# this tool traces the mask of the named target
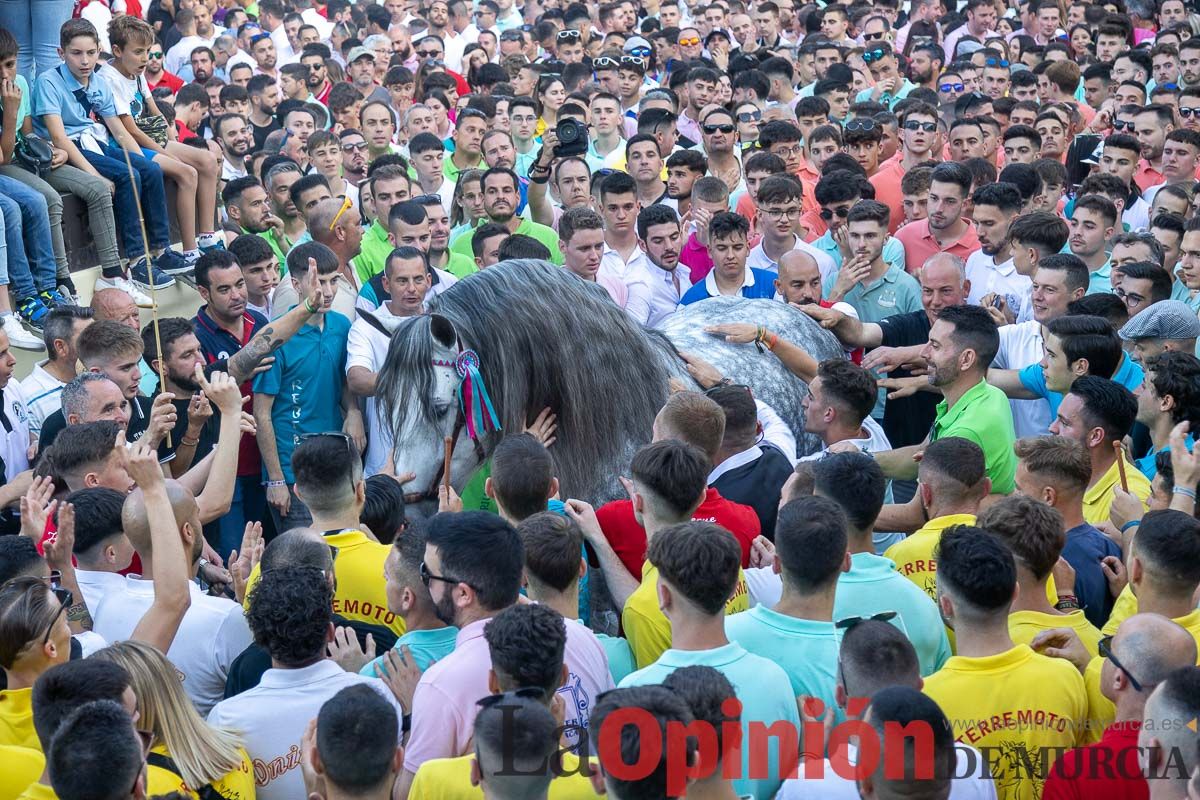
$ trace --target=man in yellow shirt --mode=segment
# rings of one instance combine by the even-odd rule
[[[564,723],[566,709],[558,692],[567,675],[564,659],[568,622],[557,613],[542,605],[519,605],[505,610],[494,618],[485,634],[493,664],[488,677],[488,687],[494,696],[500,697],[499,705],[516,707],[510,725],[528,726],[542,735],[534,735],[533,752],[527,753],[531,764],[547,763],[548,754],[563,749],[556,733]],[[477,716],[474,725],[474,754],[457,757],[427,760],[418,769],[409,796],[425,800],[484,800],[484,785],[499,785],[511,780],[495,774],[501,769],[502,740],[502,718],[483,717],[494,706],[485,706]],[[595,797],[594,791],[575,754],[564,750],[559,775],[525,776],[535,783],[548,782],[550,800],[572,800]],[[534,627],[542,634],[525,642],[519,642],[521,628]],[[544,718],[532,711],[535,705],[545,711],[550,724],[544,732]],[[510,744],[527,737],[513,735],[511,728],[505,740]],[[524,698],[530,689],[541,690],[537,697]],[[538,759],[532,757],[544,748],[550,749]],[[531,769],[526,765],[516,771],[528,773]],[[542,796],[536,792],[519,796]],[[513,753],[519,762],[522,754]]]
[[[634,456],[630,469],[631,479],[625,483],[631,497],[636,520],[646,531],[648,543],[660,530],[691,520],[694,512],[706,495],[710,462],[698,448],[677,440],[664,440],[645,447]],[[640,583],[635,585],[600,529],[594,514],[587,505],[573,500],[567,502],[568,513],[579,522],[586,538],[596,550],[615,600],[620,604],[624,596],[621,624],[639,669],[654,663],[671,645],[671,625],[659,606],[657,587],[659,575],[658,568],[647,559],[643,567]],[[749,596],[744,575],[740,569],[735,590],[726,604],[726,615],[749,609]]]
[[[292,456],[292,468],[295,475],[295,491],[312,514],[312,528],[322,533],[327,544],[336,551],[334,562],[335,585],[333,610],[335,614],[355,624],[354,628],[372,630],[378,650],[388,650],[405,631],[404,620],[388,608],[384,567],[390,548],[361,529],[359,521],[365,498],[365,484],[358,448],[349,437],[341,433],[323,433],[308,436],[297,446]],[[249,588],[258,582],[258,567],[250,576]]]
[[[932,442],[926,447],[918,468],[918,493],[928,521],[923,527],[888,549],[883,555],[895,562],[897,570],[936,600],[936,577],[937,565],[934,553],[945,530],[956,525],[973,525],[981,502],[991,491],[991,480],[987,477],[984,452],[977,444],[967,439],[953,436]]]
[[[1083,497],[1083,515],[1086,522],[1095,526],[1108,521],[1114,487],[1120,485],[1123,471],[1128,490],[1145,503],[1151,492],[1151,483],[1122,452],[1119,466],[1114,444],[1119,444],[1129,432],[1137,416],[1137,401],[1129,390],[1110,380],[1090,375],[1078,378],[1072,383],[1070,392],[1065,396],[1049,429],[1051,433],[1079,441],[1088,451],[1092,467],[1092,479]]]
[[[1001,539],[1012,551],[1016,565],[1018,589],[1009,617],[1009,634],[1016,644],[1030,644],[1036,635],[1043,630],[1066,627],[1073,628],[1091,655],[1096,655],[1100,632],[1088,620],[1073,599],[1068,598],[1063,609],[1051,604],[1047,594],[1047,583],[1065,545],[1064,519],[1054,508],[1025,495],[1013,495],[991,506],[978,516],[978,525]]]
[[[937,702],[953,725],[956,739],[979,749],[993,774],[999,800],[1037,800],[1046,771],[1060,749],[1075,746],[1087,714],[1087,700],[1082,678],[1071,664],[1035,653],[1028,645],[1014,643],[1009,635],[1008,617],[1017,589],[1016,567],[1012,554],[998,538],[978,528],[963,526],[943,534],[937,552],[937,592],[941,615],[955,631],[958,654],[925,681],[924,691]]]
[[[135,726],[135,716],[119,703],[109,700],[95,700],[76,707],[59,725],[48,753],[46,771],[49,775],[52,791],[43,790],[44,784],[36,784],[38,791],[27,791],[23,797],[33,800],[49,800],[60,795],[67,798],[92,797],[127,797],[137,800],[148,796],[145,783],[146,742]]]

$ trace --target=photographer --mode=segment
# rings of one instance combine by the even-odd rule
[[[563,117],[555,128],[546,130],[542,137],[543,146],[530,168],[527,201],[533,222],[557,229],[558,220],[566,209],[588,205],[591,185],[591,171],[582,156],[588,149],[588,127],[571,117]],[[560,131],[571,136],[570,142],[564,143],[560,140]],[[551,198],[547,192],[547,187],[552,184],[557,197]]]

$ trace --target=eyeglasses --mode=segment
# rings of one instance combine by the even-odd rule
[[[1140,692],[1144,691],[1144,685],[1139,682],[1121,663],[1112,652],[1111,643],[1113,638],[1112,634],[1101,638],[1098,642],[1098,652],[1100,656],[1107,659],[1112,662],[1114,666],[1126,676],[1134,690]]]
[[[869,64],[892,54],[890,52],[881,48],[870,50],[863,53],[863,60]]]
[[[994,57],[989,57],[985,59],[985,66],[990,67],[1000,67],[1005,68],[1009,67],[1009,61],[1005,59],[997,59]]]
[[[826,221],[830,221],[835,215],[840,218],[843,219],[847,218],[849,211],[849,207],[843,206],[835,209],[823,208],[820,210],[819,215]]]
[[[60,602],[60,606],[48,626],[42,642],[43,647],[47,643],[58,619],[65,611],[69,607],[73,604],[73,595],[70,590],[56,587],[52,582],[51,590],[55,597]]]
[[[861,623],[869,621],[889,622],[898,616],[898,612],[894,611],[887,611],[868,616],[854,616],[835,621],[835,628],[844,631],[848,631]]]
[[[789,217],[794,218],[799,218],[802,213],[801,207],[783,208],[765,208],[761,207],[757,210],[762,214],[773,219],[780,219]]]
[[[867,132],[875,130],[877,126],[874,120],[868,117],[851,119],[846,125],[846,131],[865,131]]]
[[[580,39],[581,35],[579,31],[574,29],[568,29],[557,32],[556,39],[560,41],[570,39]]]
[[[743,123],[748,123],[762,120],[762,111],[755,111],[737,113],[737,121]]]
[[[911,131],[923,131],[929,133],[935,132],[937,129],[937,123],[933,122],[922,122],[914,120],[910,120],[903,123],[903,129]]]
[[[493,707],[508,699],[516,698],[534,700],[541,702],[545,700],[546,694],[545,690],[537,687],[522,687],[511,691],[486,696],[476,701],[481,709]]]
[[[687,47],[699,45],[702,40],[698,37],[688,37],[686,38],[681,38],[677,40],[677,44],[681,46]]]
[[[799,142],[789,148],[786,145],[778,146],[773,145],[768,151],[783,158],[793,155],[801,155],[803,152],[803,147]]]
[[[327,437],[339,439],[346,445],[347,454],[353,459],[357,457],[357,453],[351,436],[341,431],[324,432],[301,434],[298,441],[302,442],[321,437]],[[353,470],[348,477],[352,494],[356,489],[353,477]],[[351,205],[349,197],[343,202],[343,210],[337,215],[339,216]],[[336,224],[337,217],[333,220]]]
[[[416,57],[423,59],[435,59],[441,57],[441,51],[436,49],[430,50],[419,50],[415,51]]]
[[[939,91],[946,93],[953,91],[956,92],[960,92],[964,90],[965,86],[963,83],[944,83],[939,85]]]
[[[1128,293],[1123,289],[1119,287],[1114,290],[1114,294],[1129,306],[1135,306],[1145,302],[1146,298],[1140,294],[1132,293]]]
[[[466,583],[465,582],[450,576],[440,576],[432,573],[429,569],[426,563],[422,561],[419,568],[419,577],[427,589],[432,581],[438,581],[450,584]]]
[[[333,231],[342,216],[353,206],[353,202],[350,196],[347,196],[344,201],[341,207],[331,222],[328,229],[329,231]]]
[[[1194,107],[1179,107],[1178,112],[1180,117],[1185,119],[1190,118],[1196,115],[1200,115],[1200,108]]]
[[[710,135],[718,133],[723,133],[727,134],[735,132],[735,125],[731,124],[705,124],[701,126],[703,132]]]

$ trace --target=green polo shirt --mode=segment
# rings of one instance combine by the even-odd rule
[[[387,259],[394,247],[389,238],[389,231],[376,219],[363,235],[360,247],[360,253],[351,260],[360,286],[364,286],[369,281],[384,270]]]
[[[852,306],[858,313],[860,321],[864,323],[875,323],[890,316],[922,310],[920,284],[901,267],[892,264],[879,279],[869,285],[859,282],[845,295],[844,301]]]
[[[443,175],[451,184],[456,184],[460,170],[454,163],[451,150],[447,150],[446,155],[443,161]],[[481,157],[478,163],[467,167],[466,169],[487,169]]]
[[[534,222],[528,219],[521,218],[521,223],[513,233],[527,235],[537,240],[548,248],[551,254],[551,261],[555,264],[560,266],[565,262],[558,245],[559,236],[552,228]],[[471,240],[472,230],[466,230],[451,241],[450,252],[473,260],[473,252],[471,248]]]
[[[288,240],[286,236],[277,237],[273,228],[256,234],[267,242],[276,257],[280,269],[281,275],[287,275],[286,257],[288,252],[296,245],[302,243],[301,241],[293,242]],[[251,232],[243,228],[241,230],[242,234],[250,234]]]
[[[975,442],[984,452],[987,473],[992,482],[992,493],[1007,494],[1013,492],[1016,463],[1013,447],[1015,439],[1010,402],[1003,391],[982,380],[964,394],[951,409],[945,399],[937,405],[930,441],[956,436]]]
[[[455,277],[461,279],[465,278],[479,270],[472,257],[465,256],[460,253],[450,252],[448,261],[446,265],[443,269]]]

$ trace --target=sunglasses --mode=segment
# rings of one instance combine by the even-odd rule
[[[651,50],[648,48],[637,47],[629,51],[628,55],[643,58],[648,58],[651,54]]]
[[[620,67],[620,61],[619,59],[607,56],[603,56],[593,59],[592,64],[593,70],[606,69],[614,69]]]
[[[868,616],[854,616],[835,621],[835,628],[840,630],[847,631],[864,622],[871,621],[888,622],[898,616],[898,612],[894,611],[887,611]]]
[[[734,132],[736,126],[732,124],[719,124],[711,125],[705,124],[701,126],[703,132],[710,135],[718,133],[723,133],[728,134]]]
[[[1126,129],[1133,130],[1135,126],[1133,121],[1128,121],[1116,120],[1112,123],[1114,130],[1118,131]]]
[[[960,92],[964,90],[965,86],[963,83],[945,83],[939,85],[939,90],[942,92],[952,92],[950,91]]]
[[[426,563],[422,561],[419,568],[419,577],[427,589],[432,581],[437,581],[452,584],[465,583],[465,582],[450,576],[440,576],[435,574],[430,571]]]
[[[573,29],[559,31],[555,37],[560,41],[570,39],[581,39],[580,31]]]
[[[845,207],[840,207],[836,209],[821,208],[819,214],[823,220],[828,221],[832,220],[835,215],[843,220],[848,216],[849,208]]]
[[[922,122],[914,120],[910,120],[903,124],[903,129],[911,131],[923,131],[929,133],[935,132],[937,129],[937,124],[934,122]]]
[[[489,708],[501,704],[504,700],[515,698],[534,700],[540,702],[545,701],[546,691],[537,687],[522,687],[511,691],[485,696],[477,701],[477,705],[481,708]]]
[[[70,590],[54,586],[52,581],[51,591],[59,602],[60,606],[48,626],[42,642],[43,646],[48,643],[49,638],[58,619],[65,611],[69,607],[73,604],[73,595]]]
[[[344,201],[341,207],[331,222],[328,229],[329,231],[333,231],[335,227],[343,215],[353,206],[353,202],[350,196],[347,196]],[[320,434],[312,434],[315,435],[322,435]]]
[[[985,65],[988,67],[1000,67],[1005,68],[1009,67],[1009,61],[1004,59],[997,59],[993,57],[989,57],[985,59]]]
[[[625,55],[620,58],[620,65],[632,65],[644,70],[646,66],[646,60],[644,57],[635,55]]]
[[[743,123],[749,123],[755,121],[760,121],[762,118],[762,111],[755,111],[737,113],[737,121]]]
[[[1200,115],[1200,108],[1192,107],[1180,107],[1177,112],[1181,118],[1190,118],[1197,115]]]
[[[522,32],[518,30],[513,31],[512,30],[501,33],[500,40],[503,41],[523,41],[524,38]]]
[[[164,59],[164,52],[148,52],[148,58],[153,59]]]
[[[419,58],[428,59],[438,58],[442,55],[440,50],[418,50],[414,52]]]
[[[369,145],[365,142],[357,143],[347,143],[343,141],[341,145],[342,149],[359,153],[367,151]]]
[[[875,61],[877,61],[892,54],[890,52],[880,48],[878,49],[869,50],[863,53],[863,58],[865,62],[869,64]]]
[[[1145,688],[1121,663],[1115,656],[1111,650],[1112,634],[1101,638],[1098,642],[1098,652],[1100,656],[1112,662],[1114,666],[1126,676],[1135,691],[1142,692]]]
[[[299,435],[299,441],[302,442],[321,437],[328,437],[338,439],[344,442],[348,453],[352,458],[357,457],[352,437],[350,435],[340,431],[331,431],[327,432],[322,432],[305,434]],[[335,217],[331,225],[330,230],[347,208],[351,207],[352,204],[348,196],[343,203],[343,207]],[[353,472],[348,477],[352,494],[355,490],[355,484],[353,478]]]
[[[863,36],[864,41],[883,40],[886,36],[886,32],[877,32],[875,33],[864,33]]]
[[[846,131],[872,131],[876,129],[876,124],[874,120],[868,117],[851,119],[846,125]]]
[[[702,40],[698,37],[690,37],[677,40],[678,45],[687,47],[699,45]]]

